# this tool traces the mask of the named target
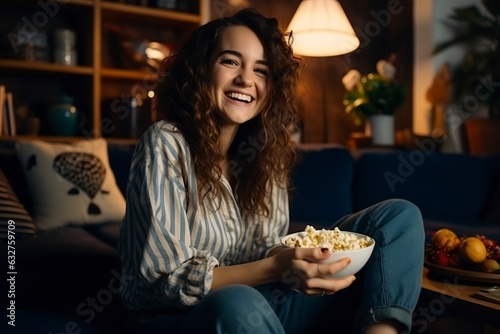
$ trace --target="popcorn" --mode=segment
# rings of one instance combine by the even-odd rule
[[[333,252],[339,252],[364,248],[370,245],[371,241],[368,237],[359,237],[351,233],[343,232],[337,227],[332,230],[320,229],[322,230],[316,230],[313,226],[307,225],[305,231],[289,238],[285,239],[285,245],[292,247],[314,248],[316,247],[327,248]]]

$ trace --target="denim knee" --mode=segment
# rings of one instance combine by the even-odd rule
[[[420,209],[416,205],[410,201],[403,199],[397,198],[392,199],[388,199],[381,202],[381,207],[385,210],[391,210],[396,213],[406,215],[413,217],[421,217]]]
[[[383,212],[385,217],[394,218],[394,219],[387,219],[382,220],[385,222],[392,220],[400,223],[395,225],[391,221],[391,228],[398,228],[406,232],[410,231],[417,232],[417,234],[423,233],[423,219],[419,208],[413,203],[407,200],[401,199],[389,199],[380,203],[377,207],[379,212]]]
[[[420,209],[413,203],[409,201],[401,199],[394,199],[390,202],[392,203],[393,210],[398,210],[401,220],[405,222],[404,227],[406,231],[410,231],[418,235],[424,236],[424,228],[422,215]]]

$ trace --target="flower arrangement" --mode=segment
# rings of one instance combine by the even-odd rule
[[[344,97],[343,103],[345,106],[346,113],[353,116],[357,125],[361,124],[361,119],[374,115],[393,115],[404,101],[404,87],[394,81],[396,70],[392,64],[384,60],[379,60],[376,65],[377,73],[372,73],[362,76],[359,71],[352,69],[343,77],[342,82],[347,91]]]

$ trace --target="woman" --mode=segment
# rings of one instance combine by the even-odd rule
[[[377,240],[376,250],[358,280],[353,276],[338,280],[322,278],[349,265],[349,258],[330,264],[314,264],[304,259],[322,260],[330,255],[327,249],[293,249],[280,247],[280,237],[287,233],[289,172],[295,160],[295,151],[288,131],[297,118],[295,90],[300,62],[294,55],[275,19],[268,19],[252,10],[243,10],[231,17],[215,20],[199,28],[176,55],[167,61],[156,94],[156,108],[165,118],[151,126],[138,143],[131,166],[127,196],[127,210],[122,229],[119,251],[123,265],[123,302],[130,311],[129,329],[144,333],[306,333],[329,325],[334,333],[345,333],[351,330],[368,333],[393,333],[410,330],[412,312],[419,294],[423,251],[423,229],[419,211],[412,204],[402,201],[388,201],[347,217],[336,223],[343,229],[369,234]],[[405,259],[399,259],[405,250]]]

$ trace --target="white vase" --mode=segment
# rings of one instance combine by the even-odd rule
[[[395,144],[394,117],[393,115],[374,115],[369,118],[373,145],[388,146],[392,146]]]

